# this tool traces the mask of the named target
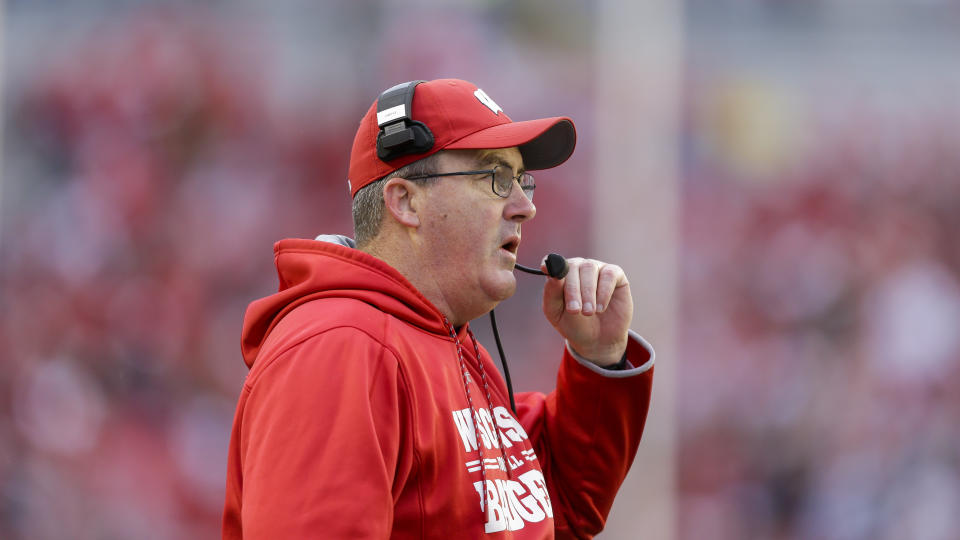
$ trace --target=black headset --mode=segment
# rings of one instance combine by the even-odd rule
[[[377,157],[384,161],[390,161],[407,155],[425,153],[434,146],[435,139],[429,128],[423,123],[412,119],[412,103],[416,86],[427,81],[421,80],[414,80],[394,86],[383,92],[377,99],[377,123],[380,129],[377,139]]]

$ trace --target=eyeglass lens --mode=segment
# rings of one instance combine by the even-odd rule
[[[520,185],[528,199],[532,201],[535,187],[533,176],[528,173],[520,173],[519,178],[512,176],[512,170],[501,166],[496,166],[494,174],[494,188],[497,194],[503,197],[508,197],[512,191],[515,178],[519,181]]]

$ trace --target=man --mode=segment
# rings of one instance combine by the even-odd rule
[[[554,393],[520,393],[511,412],[507,388],[486,350],[475,339],[468,324],[513,294],[521,224],[534,217],[532,170],[557,166],[569,157],[575,144],[574,126],[566,117],[513,123],[493,100],[470,82],[450,79],[402,84],[382,94],[362,119],[351,154],[349,183],[353,197],[356,244],[344,237],[281,241],[274,247],[281,291],[251,304],[244,319],[242,346],[249,372],[239,400],[230,446],[223,538],[520,538],[589,537],[601,530],[614,497],[633,460],[648,410],[654,353],[648,344],[628,330],[633,310],[628,280],[618,266],[571,258],[566,278],[546,280],[543,309],[547,319],[567,341]]]

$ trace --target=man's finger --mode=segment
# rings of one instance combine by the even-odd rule
[[[579,267],[580,287],[580,292],[582,303],[582,314],[587,315],[591,315],[595,313],[597,302],[597,284],[599,269],[596,262],[588,259],[582,262]]]
[[[582,304],[579,266],[584,259],[575,258],[573,259],[568,259],[568,263],[570,270],[564,280],[564,297],[566,310],[570,313],[580,313],[582,308]]]
[[[599,313],[604,311],[609,305],[616,288],[625,278],[622,268],[616,265],[606,264],[600,269],[599,273],[596,297],[597,297],[597,304],[596,311]]]

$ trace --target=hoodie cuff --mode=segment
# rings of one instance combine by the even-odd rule
[[[619,363],[608,367],[601,367],[588,360],[574,351],[567,341],[566,348],[571,357],[584,367],[602,376],[614,378],[623,378],[635,376],[644,373],[653,367],[655,359],[655,352],[652,346],[642,337],[638,333],[628,329],[628,343],[624,356]]]

